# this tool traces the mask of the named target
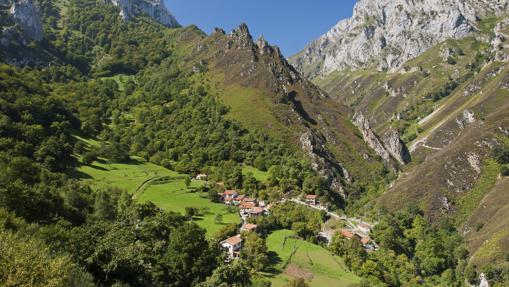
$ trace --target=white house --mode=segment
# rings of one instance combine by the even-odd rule
[[[195,179],[198,180],[202,181],[206,181],[208,178],[207,174],[198,174]]]
[[[250,212],[254,207],[255,209],[255,204],[250,202],[244,202],[240,204],[240,210],[241,214],[246,214]]]
[[[242,247],[242,241],[243,241],[240,235],[237,235],[220,242],[221,247],[225,249],[227,251],[228,255],[228,260],[232,260],[238,258],[240,255],[240,250]]]
[[[313,206],[317,205],[318,201],[318,196],[316,195],[306,195],[306,203],[310,205],[314,205]]]
[[[232,199],[237,197],[238,195],[238,193],[234,190],[227,190],[223,193],[225,198],[230,198]]]

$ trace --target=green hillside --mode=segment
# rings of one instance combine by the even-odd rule
[[[348,271],[341,259],[330,254],[326,249],[297,238],[294,231],[287,230],[282,230],[271,233],[267,239],[268,250],[276,253],[280,262],[275,268],[280,273],[271,279],[274,287],[284,286],[287,281],[297,277],[306,279],[312,287],[327,286],[350,286],[351,284],[359,282],[359,278]]]

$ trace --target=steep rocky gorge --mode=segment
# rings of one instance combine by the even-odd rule
[[[373,131],[368,119],[360,112],[356,112],[353,117],[353,122],[361,132],[365,141],[383,160],[388,166],[396,170],[398,169],[398,164],[403,165],[408,164],[411,160],[411,156],[405,144],[401,140],[397,131],[390,129],[382,139]]]

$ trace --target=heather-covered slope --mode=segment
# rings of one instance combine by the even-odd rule
[[[387,71],[369,68],[379,66],[379,61],[386,61],[385,54],[377,54],[378,49],[364,53],[350,47],[356,43],[365,48],[373,48],[375,37],[372,41],[350,42],[349,37],[356,37],[355,33],[347,34],[342,30],[336,30],[344,39],[335,46],[330,32],[317,44],[319,51],[308,48],[309,58],[328,59],[330,66],[303,61],[306,57],[299,55],[290,61],[309,76],[335,100],[352,108],[357,113],[353,119],[363,132],[363,137],[387,163],[392,161],[385,139],[397,131],[410,152],[411,160],[396,180],[373,200],[379,206],[394,211],[415,205],[426,212],[427,217],[437,224],[448,219],[462,230],[468,245],[471,258],[468,271],[494,269],[499,270],[506,259],[507,234],[503,232],[504,210],[508,203],[502,191],[506,186],[504,176],[507,163],[493,160],[496,147],[506,146],[509,135],[509,87],[508,45],[509,25],[503,9],[485,9],[477,6],[468,12],[479,16],[471,19],[463,17],[463,24],[470,27],[464,34],[448,33],[455,29],[446,29],[447,21],[438,20],[445,15],[438,11],[435,18],[421,25],[419,21],[427,13],[416,15],[409,12],[406,16],[413,25],[394,25],[389,14],[383,29],[375,25],[374,31],[402,31],[393,41],[401,47],[392,65],[380,66],[394,68]],[[356,28],[346,24],[365,21],[357,15],[374,13],[378,10],[361,1],[357,5],[354,17],[341,24],[352,31]],[[497,5],[506,5],[500,2],[464,1],[462,5]],[[427,29],[436,19],[443,29],[434,34],[429,34]],[[417,53],[413,46],[422,35],[430,36]],[[356,52],[373,59],[359,62]],[[412,2],[404,5],[411,5],[420,6],[425,4]],[[450,5],[453,1],[441,1],[441,5]],[[437,6],[429,5],[430,11],[435,11]],[[389,38],[397,34],[389,34]]]

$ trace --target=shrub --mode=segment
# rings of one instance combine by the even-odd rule
[[[501,169],[501,175],[506,177],[509,176],[509,167],[507,166],[503,166]]]

